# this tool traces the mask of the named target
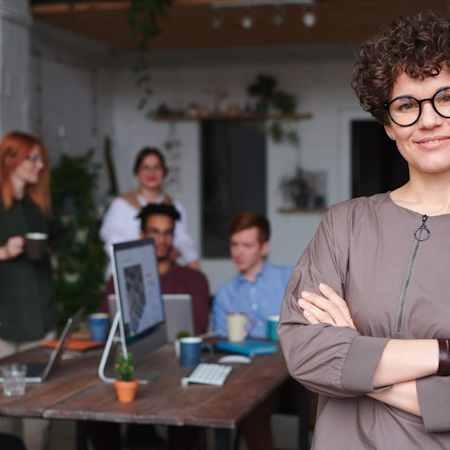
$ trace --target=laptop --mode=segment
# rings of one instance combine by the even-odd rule
[[[182,331],[187,331],[191,336],[195,335],[193,314],[192,301],[191,295],[187,294],[164,294],[163,298],[166,316],[166,320],[167,340],[170,342],[174,342],[177,338],[178,333]]]
[[[75,315],[69,318],[60,337],[58,344],[53,351],[49,360],[47,363],[41,362],[35,362],[31,363],[16,361],[10,363],[25,364],[27,367],[26,383],[41,383],[45,381],[51,373],[57,366],[68,342],[73,332],[78,325],[84,312],[84,308],[81,308]],[[3,378],[0,378],[0,383],[4,382]]]

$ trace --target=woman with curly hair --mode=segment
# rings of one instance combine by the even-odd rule
[[[281,343],[291,375],[311,390],[319,393],[318,415],[313,448],[338,450],[383,449],[450,449],[450,301],[449,297],[450,237],[450,17],[438,17],[430,12],[423,12],[413,17],[402,17],[382,29],[379,35],[361,44],[354,74],[353,86],[363,107],[381,123],[409,165],[409,182],[395,191],[351,200],[333,206],[324,217],[313,239],[299,261],[290,279],[283,303],[279,331]]]

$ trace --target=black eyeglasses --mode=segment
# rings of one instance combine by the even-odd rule
[[[31,154],[27,156],[27,158],[31,163],[35,164],[39,161],[43,163],[44,165],[46,162],[46,158],[42,155]]]
[[[445,87],[437,92],[432,98],[430,98],[419,100],[410,96],[401,96],[394,99],[389,103],[384,104],[384,108],[387,110],[392,121],[399,126],[406,127],[410,126],[417,122],[421,115],[422,111],[422,104],[425,102],[430,101],[436,113],[445,118],[450,118],[450,87]]]

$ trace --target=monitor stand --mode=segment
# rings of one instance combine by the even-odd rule
[[[111,355],[114,344],[121,344],[122,353],[126,358],[128,355],[127,347],[123,328],[120,326],[121,322],[121,315],[120,311],[117,311],[113,321],[98,369],[98,374],[101,380],[106,383],[114,383],[115,379],[109,376],[111,372],[107,367],[108,360]],[[145,372],[135,371],[135,377],[139,379],[139,384],[147,384],[160,376],[160,374],[156,372]],[[148,350],[145,354],[149,354]]]

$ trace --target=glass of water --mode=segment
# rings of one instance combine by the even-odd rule
[[[26,365],[20,364],[9,364],[11,365],[2,366],[1,369],[4,378],[3,387],[4,394],[7,396],[17,396],[25,394],[26,386],[26,375],[27,369]]]

